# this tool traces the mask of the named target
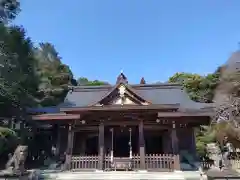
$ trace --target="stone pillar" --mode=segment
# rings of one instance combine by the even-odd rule
[[[140,120],[139,127],[139,146],[140,162],[140,169],[144,170],[145,168],[145,144],[144,135],[143,122],[144,121]]]
[[[104,124],[101,122],[99,125],[99,149],[98,153],[99,157],[99,163],[98,168],[99,170],[103,170],[104,156]]]
[[[69,124],[68,134],[67,147],[66,153],[65,168],[66,170],[70,170],[72,154],[73,146],[74,134],[73,125],[71,124]]]

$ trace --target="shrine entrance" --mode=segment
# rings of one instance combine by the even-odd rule
[[[106,136],[111,137],[111,151],[113,151],[113,156],[116,157],[129,157],[133,154],[137,154],[139,150],[138,141],[138,132],[137,134],[138,127],[136,126],[122,126],[124,127],[118,126],[111,126],[113,127],[109,127],[109,134]]]
[[[129,157],[129,150],[130,152],[129,148],[130,150],[129,143],[129,136],[125,134],[121,134],[123,135],[115,136],[114,139],[114,157]]]

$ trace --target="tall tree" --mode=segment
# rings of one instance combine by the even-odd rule
[[[38,74],[40,78],[40,82],[37,95],[36,97],[41,106],[49,106],[56,105],[62,102],[68,90],[68,86],[75,85],[77,84],[74,79],[71,71],[69,67],[61,62],[61,58],[53,45],[49,43],[41,43],[40,42],[39,47],[35,48],[35,56],[38,62],[37,68]]]
[[[15,26],[11,27],[6,27],[2,24],[0,27],[0,71],[0,96],[4,103],[8,102],[16,107],[23,106],[29,106],[33,105],[33,96],[37,89],[38,85],[38,80],[35,69],[36,62],[33,55],[32,50],[33,47],[30,39],[25,36],[25,32],[23,28]]]
[[[0,117],[8,117],[9,123],[11,123],[13,118],[17,121],[23,121],[27,119],[27,114],[25,110],[25,106],[34,106],[34,98],[33,98],[38,87],[38,78],[35,69],[36,62],[33,55],[33,47],[30,39],[26,37],[24,29],[21,27],[13,26],[7,27],[0,23]],[[16,143],[17,136],[13,135],[10,129],[0,127],[0,153],[5,150],[17,144]]]
[[[216,72],[212,74],[208,74],[207,76],[201,76],[197,74],[185,73],[177,73],[170,77],[169,82],[179,83],[182,84],[191,99],[197,102],[202,102],[209,103],[213,101],[214,93],[217,86],[219,82],[219,77],[220,75],[218,69]],[[214,127],[202,126],[201,128],[197,129],[196,130],[196,143],[197,151],[199,155],[204,155],[205,144],[208,143],[215,141],[216,137],[216,128]]]
[[[1,0],[0,3],[0,23],[7,23],[9,21],[14,19],[20,11],[20,2],[17,0]]]
[[[20,10],[20,4],[18,0],[1,0],[0,3],[0,110],[0,116],[9,116],[10,113],[12,116],[21,114],[22,110],[19,107],[19,103],[16,92],[16,84],[11,76],[17,75],[19,73],[16,73],[17,55],[13,53],[9,47],[9,41],[10,35],[7,28],[3,25],[14,19]],[[11,129],[0,127],[0,156],[6,150],[10,149],[16,145],[16,141],[17,137]],[[8,76],[10,71],[12,73],[10,77]],[[13,87],[10,86],[13,85]],[[14,101],[11,100],[14,99]]]
[[[218,96],[216,105],[217,105],[215,119],[214,119],[218,126],[217,132],[218,140],[221,141],[223,140],[223,136],[227,135],[229,138],[234,144],[236,146],[240,149],[239,141],[240,143],[240,129],[239,131],[240,123],[240,71],[238,70],[237,70],[233,72],[229,72],[225,73],[224,70],[223,70],[219,85],[217,89],[216,94],[220,93],[220,95],[225,98],[219,98],[219,94]]]

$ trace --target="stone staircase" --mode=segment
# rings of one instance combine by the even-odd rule
[[[89,179],[102,180],[113,179],[130,180],[134,179],[139,180],[148,180],[152,179],[165,180],[198,180],[202,179],[200,175],[200,172],[180,172],[182,171],[176,172],[135,172],[127,171],[129,172],[123,171],[117,172],[119,171],[114,171],[112,172],[68,172],[48,173],[46,172],[42,174],[42,178],[40,179],[57,180],[85,180]]]

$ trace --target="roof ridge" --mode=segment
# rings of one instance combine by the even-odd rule
[[[154,84],[129,84],[127,85],[133,88],[150,87],[148,88],[155,87],[177,87],[182,88],[182,85],[178,83],[154,83],[156,84],[152,83]],[[97,89],[109,89],[114,87],[114,85],[102,85],[98,86],[70,86],[68,87],[69,89],[74,91],[75,90]]]
[[[109,89],[113,87],[112,85],[103,85],[99,86],[69,86],[68,89],[73,91],[77,90],[76,91],[80,90],[84,90],[99,89]]]
[[[153,87],[160,87],[158,88],[165,87],[177,87],[182,88],[182,85],[178,83],[157,83],[153,84],[137,84],[129,85],[134,88],[135,87],[150,87],[148,88]]]

